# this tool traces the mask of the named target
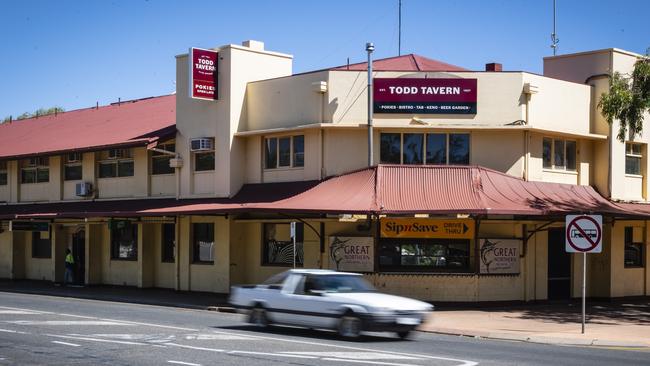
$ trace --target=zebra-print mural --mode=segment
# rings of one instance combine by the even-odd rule
[[[289,241],[281,241],[269,240],[267,243],[267,264],[282,264],[293,265],[293,243]],[[296,246],[296,265],[302,265],[304,256],[303,249],[303,243],[297,241]]]

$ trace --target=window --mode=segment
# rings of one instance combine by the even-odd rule
[[[212,223],[193,223],[193,263],[199,263],[214,264],[214,259],[214,224]]]
[[[49,158],[45,157],[40,157],[38,158],[33,158],[25,159],[21,161],[21,183],[27,184],[32,183],[45,183],[49,182]]]
[[[170,161],[174,156],[169,154],[153,151],[151,159],[152,171],[152,175],[170,174],[174,174],[174,168],[170,167]],[[159,145],[157,148],[163,150],[171,152],[175,152],[175,144],[171,143]]]
[[[7,173],[7,162],[5,161],[0,161],[0,185],[7,185],[8,176]]]
[[[162,224],[162,230],[161,253],[161,262],[175,262],[174,248],[175,250],[175,224],[171,223]]]
[[[577,141],[544,137],[542,143],[542,160],[544,169],[553,169],[560,170],[575,171],[577,167]]]
[[[132,149],[110,149],[112,150],[105,151],[100,154],[99,171],[99,178],[129,177],[134,175],[134,161],[132,155]]]
[[[194,152],[194,161],[195,171],[211,171],[215,169],[215,151],[209,152]]]
[[[639,240],[634,240],[635,230],[639,237],[638,239],[642,236],[642,228],[638,227],[625,227],[625,240],[624,267],[643,267],[643,240]]]
[[[131,221],[125,220],[110,220],[109,224],[111,243],[111,259],[116,260],[137,260],[138,252],[137,254],[138,229],[137,224],[133,224]]]
[[[78,180],[82,180],[82,164],[83,154],[79,153],[70,153],[65,156],[64,175],[64,181]]]
[[[468,165],[470,160],[470,141],[469,134],[460,134],[432,133],[428,134],[416,133],[380,133],[380,162],[391,164],[447,164]]]
[[[32,232],[32,258],[51,258],[51,240],[48,238],[43,238],[43,234],[47,235],[47,232]]]
[[[265,169],[287,168],[294,167],[304,167],[304,135],[295,135],[297,136],[277,137],[265,138],[264,143],[264,165]]]
[[[262,265],[293,266],[294,256],[293,240],[290,236],[290,224],[285,224],[265,223],[263,229],[264,229],[263,246],[263,252]],[[304,238],[304,225],[301,223],[296,223],[296,238],[295,261],[297,266],[302,266],[304,258],[303,246]]]
[[[642,163],[641,165],[643,155],[642,150],[643,145],[638,143],[633,143],[629,142],[625,144],[626,148],[625,163],[625,173],[632,175],[642,175]]]
[[[380,270],[389,271],[436,271],[461,272],[469,270],[469,240],[450,240],[428,239],[383,239],[380,241],[379,256],[379,264]]]

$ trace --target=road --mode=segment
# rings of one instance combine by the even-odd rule
[[[423,333],[416,333],[412,340],[402,341],[392,335],[379,333],[366,335],[359,341],[343,341],[330,332],[284,327],[276,327],[262,331],[244,324],[242,315],[154,306],[9,293],[0,293],[0,364],[27,365],[290,365],[358,366],[367,365],[401,366],[430,365],[468,366],[477,365],[650,365],[650,352],[643,351],[572,347],[488,340]]]

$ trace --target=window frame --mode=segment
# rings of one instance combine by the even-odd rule
[[[51,238],[45,239],[41,238],[41,233],[43,232],[37,231],[32,231],[31,252],[31,258],[42,259],[52,259],[52,243]],[[47,253],[43,254],[42,255],[41,251],[46,248],[45,252]],[[43,246],[39,249],[36,249],[37,246]]]
[[[269,260],[269,245],[271,242],[267,236],[268,228],[272,225],[285,225],[290,226],[291,223],[273,222],[271,223],[262,223],[261,250],[260,266],[269,267],[293,267],[293,258],[290,262],[274,261],[275,262]],[[296,268],[300,268],[304,267],[304,224],[301,222],[296,222],[296,251],[295,255],[296,259]],[[276,243],[280,243],[284,248],[291,247],[293,253],[293,243],[289,237],[289,241],[284,241],[272,240]]]
[[[198,151],[192,152],[193,156],[193,171],[196,172],[211,172],[216,170],[216,157],[214,149],[209,151]],[[200,157],[203,156],[208,156],[211,155],[212,157],[212,163],[209,167],[205,168],[201,167],[201,169],[198,169],[199,165],[198,162]]]
[[[191,250],[192,260],[191,264],[208,265],[214,265],[215,261],[215,257],[216,237],[216,226],[214,222],[192,222]],[[197,225],[210,225],[212,233],[211,260],[200,260],[200,243],[197,248]]]
[[[138,230],[139,232],[138,224],[127,220],[113,220],[109,222],[110,251],[110,261],[137,261],[139,256],[138,249]],[[130,230],[132,246],[134,255],[127,257],[120,257],[120,249],[123,238],[116,239],[115,230],[126,230],[127,226]],[[120,225],[119,222],[129,223],[125,227],[121,228],[116,226]]]
[[[402,238],[381,238],[378,243],[377,266],[379,272],[437,273],[473,273],[472,258],[472,245],[470,239],[448,239],[414,238],[408,239]],[[459,267],[448,267],[449,262],[446,262],[445,266],[415,265],[405,265],[402,257],[436,257],[432,255],[415,255],[411,256],[403,254],[403,245],[440,246],[445,246],[445,254],[449,252],[451,247],[458,245],[465,245],[467,256],[452,256],[455,258],[464,258],[467,266]],[[398,248],[398,255],[386,256],[383,251],[385,246],[393,246],[393,248]],[[399,258],[399,264],[382,264],[382,257],[388,257],[394,259]],[[452,257],[446,254],[445,257]]]
[[[64,156],[65,161],[64,165],[63,180],[66,181],[78,181],[83,180],[83,170],[82,166],[83,158],[83,153],[71,153]],[[80,175],[78,179],[68,179],[69,173],[69,168],[74,168],[80,170]],[[70,159],[71,156],[78,156],[78,159]]]
[[[472,134],[468,132],[380,132],[379,142],[380,148],[379,160],[381,164],[415,165],[458,165],[467,166],[471,164],[472,153],[471,144]],[[422,135],[422,146],[421,157],[422,163],[405,163],[404,154],[404,147],[405,135]],[[463,135],[467,137],[467,163],[452,163],[450,154],[451,148],[451,135]],[[383,159],[382,152],[382,135],[399,135],[399,152],[395,153],[399,156],[399,163]],[[430,162],[427,155],[429,146],[429,136],[444,136],[445,149],[444,152],[444,162]]]
[[[645,268],[645,262],[644,258],[645,254],[645,246],[643,241],[639,242],[634,242],[634,226],[625,226],[624,229],[624,268]],[[638,252],[638,262],[628,264],[628,259],[627,255],[628,251],[628,248],[632,249]],[[640,226],[639,229],[644,230]]]
[[[32,158],[24,159],[20,161],[20,180],[21,184],[28,184],[49,183],[49,157],[38,157]],[[33,181],[25,181],[25,172],[33,172]],[[47,180],[40,180],[41,173],[47,173]],[[36,159],[34,163],[32,163],[32,159]]]
[[[103,158],[97,161],[97,178],[100,179],[129,178],[135,176],[135,163],[133,155],[133,148],[125,148],[123,149],[113,149],[105,150],[101,152]],[[132,164],[132,175],[120,175],[120,164]],[[115,176],[102,176],[101,166],[114,166]],[[111,157],[107,154],[112,150],[117,150],[126,151],[127,156],[117,157]]]
[[[578,140],[560,137],[542,136],[542,170],[549,170],[563,172],[577,173],[579,164],[578,144]],[[561,142],[562,146],[562,165],[556,165],[556,142]],[[569,168],[568,160],[569,155],[568,150],[569,145],[573,145],[573,152],[574,166]],[[545,145],[550,142],[550,152],[549,150],[550,166],[547,162],[545,154]]]
[[[262,145],[263,157],[262,162],[263,166],[263,170],[275,170],[298,169],[304,168],[305,160],[305,141],[304,134],[295,134],[291,135],[265,136],[262,141]],[[289,165],[280,165],[281,161],[280,147],[282,140],[288,140],[289,144],[289,150],[288,154],[289,160]],[[297,151],[296,146],[296,140],[302,137],[302,151]],[[270,156],[269,145],[268,141],[274,141],[274,154]],[[269,156],[273,158],[274,166],[270,166]],[[297,156],[301,155],[301,160],[298,162]]]
[[[643,151],[645,144],[631,141],[627,141],[625,144],[625,174],[631,176],[643,176],[643,160],[644,156]],[[628,172],[628,159],[633,159],[638,162],[638,166],[639,172]],[[634,151],[634,146],[637,146],[641,149],[638,153]],[[627,148],[630,147],[630,149]]]
[[[169,167],[169,163],[172,158],[174,158],[174,155],[161,153],[156,151],[151,151],[150,159],[151,165],[151,175],[159,176],[164,175],[171,175],[175,174],[175,168]],[[175,142],[167,142],[159,145],[155,148],[175,153],[175,149],[176,145]],[[163,172],[156,172],[155,169],[156,165],[155,162],[162,162],[160,161],[166,162],[165,168],[170,170],[166,170]]]
[[[3,186],[8,184],[8,166],[7,161],[0,161],[0,186]]]

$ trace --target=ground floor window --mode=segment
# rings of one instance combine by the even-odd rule
[[[51,240],[48,238],[43,238],[43,234],[47,234],[44,232],[32,232],[32,258],[51,258]]]
[[[161,262],[174,262],[175,260],[174,252],[175,246],[175,224],[171,223],[162,224],[162,230],[161,253]]]
[[[404,271],[443,272],[447,271],[452,272],[460,272],[469,271],[470,245],[468,240],[422,239],[381,239],[379,250],[379,269],[382,271]]]
[[[304,243],[304,227],[303,223],[296,223],[296,237],[295,254],[293,241],[290,235],[290,224],[278,223],[265,223],[264,230],[262,261],[262,265],[293,266],[295,256],[295,262],[297,266],[303,266],[304,260],[303,241]]]
[[[137,260],[138,253],[137,249],[138,235],[138,231],[137,224],[134,224],[127,220],[111,220],[109,224],[111,243],[111,259],[116,260]]]
[[[214,223],[194,223],[192,227],[193,247],[193,263],[214,264],[214,246],[215,242],[214,227]]]
[[[633,267],[643,267],[643,248],[644,244],[642,240],[635,240],[634,236],[635,227],[625,227],[625,238],[624,261],[624,266],[632,268]],[[640,228],[636,228],[636,230],[643,230]],[[638,234],[638,236],[642,236],[642,234]]]

